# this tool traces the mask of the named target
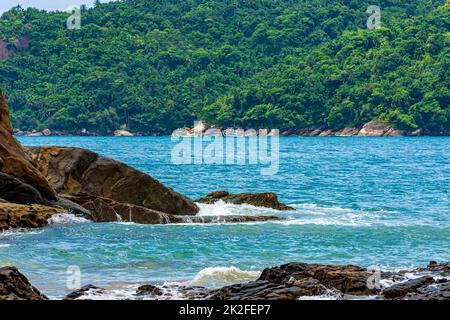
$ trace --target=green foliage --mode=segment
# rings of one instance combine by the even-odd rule
[[[0,20],[0,38],[5,40],[12,55],[0,63],[0,86],[7,95],[15,127],[25,130],[48,127],[55,130],[85,129],[108,133],[122,127],[146,133],[169,133],[176,128],[193,125],[194,120],[200,119],[216,125],[287,129],[321,126],[337,130],[347,126],[360,126],[373,119],[382,119],[403,130],[423,129],[430,133],[450,132],[449,89],[450,0],[374,1],[382,8],[382,29],[367,30],[367,2],[360,0],[128,0],[104,4],[98,3],[91,9],[82,8],[82,26],[80,30],[68,30],[65,25],[69,14],[61,12],[54,13],[17,7],[4,14]],[[30,39],[29,47],[24,49],[17,45],[21,39]]]

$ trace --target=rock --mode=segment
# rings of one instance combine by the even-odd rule
[[[285,220],[279,217],[273,216],[207,216],[197,217],[193,217],[174,217],[177,220],[171,219],[171,223],[205,223],[209,224],[216,223],[236,223],[257,222],[276,221]]]
[[[383,292],[383,296],[388,299],[391,299],[403,297],[410,293],[416,292],[418,288],[424,287],[428,287],[428,285],[434,283],[433,277],[427,275],[422,277],[393,285],[387,288]]]
[[[278,267],[265,269],[258,280],[265,280],[277,284],[282,284],[288,282],[299,280],[307,278],[312,278],[317,280],[323,285],[331,289],[336,289],[345,294],[358,295],[365,295],[374,294],[378,292],[377,290],[368,288],[367,285],[368,278],[372,275],[367,270],[357,266],[347,265],[349,266],[334,266],[314,264],[296,263],[290,263]]]
[[[450,276],[450,262],[442,263],[440,263],[440,264],[435,261],[430,261],[427,267],[425,268],[418,268],[413,271],[414,272],[418,273],[423,272],[432,272],[445,276]]]
[[[391,128],[384,134],[384,136],[388,136],[395,137],[404,136],[405,134],[405,132],[401,130],[398,130]]]
[[[118,130],[114,131],[114,136],[119,137],[130,137],[134,136],[131,132],[124,130]]]
[[[35,188],[8,174],[0,173],[0,197],[9,202],[20,204],[39,204],[50,205],[49,201],[45,200],[39,192]]]
[[[13,228],[37,228],[45,226],[48,224],[48,220],[53,214],[65,212],[64,210],[35,204],[31,205],[24,205],[9,203],[0,203],[0,231],[4,231]]]
[[[319,135],[321,137],[325,137],[332,136],[334,135],[332,131],[330,130],[324,130],[326,131],[322,131]]]
[[[450,300],[450,280],[445,279],[438,281],[434,285],[429,285],[416,289],[416,292],[409,293],[402,299],[409,300]]]
[[[196,200],[196,202],[203,203],[212,204],[220,200],[221,200],[227,203],[238,204],[248,204],[261,207],[266,207],[278,210],[295,210],[294,208],[290,207],[279,202],[276,194],[272,193],[263,193],[253,194],[249,193],[237,194],[229,194],[228,192],[220,190],[222,191],[216,191],[209,194],[205,197]]]
[[[44,129],[42,132],[43,135],[46,136],[50,136],[52,134],[51,130],[47,129]]]
[[[28,156],[20,144],[12,135],[12,129],[10,121],[8,108],[4,99],[0,91],[0,162],[1,172],[12,176],[33,187],[47,200],[56,200],[55,194],[45,177],[32,165]]]
[[[31,285],[27,278],[14,267],[2,267],[0,270],[0,300],[47,300],[48,298]]]
[[[357,136],[360,130],[355,128],[349,127],[347,127],[342,130],[335,133],[336,136]]]
[[[163,291],[159,288],[155,286],[151,285],[143,285],[139,287],[138,288],[136,293],[139,295],[148,295],[161,296],[163,293]]]
[[[62,299],[65,300],[75,300],[81,297],[86,295],[87,293],[100,294],[101,294],[107,291],[106,290],[102,288],[89,284],[67,295]]]
[[[358,136],[384,136],[390,129],[391,131],[391,127],[390,127],[384,123],[379,121],[371,121],[367,123],[366,123],[360,131],[359,130]]]
[[[90,195],[76,194],[78,195],[63,195],[64,198],[74,202],[89,210],[90,214],[88,218],[95,222],[105,222],[122,221],[133,222],[141,224],[167,224],[181,221],[181,219],[172,215],[150,209],[143,207],[125,203],[119,203],[113,200],[107,198]]]
[[[66,194],[82,193],[110,199],[120,203],[127,203],[170,214],[185,215],[195,214],[200,210],[193,201],[169,188],[150,176],[115,160],[100,156],[96,153],[85,149],[65,147],[35,147],[30,149],[34,162],[38,168],[48,180],[56,192]]]
[[[318,136],[320,135],[322,131],[319,129],[315,129],[313,130],[310,132],[309,132],[308,136],[313,137]]]
[[[423,130],[419,128],[419,129],[416,130],[410,133],[411,136],[422,136],[423,134]]]

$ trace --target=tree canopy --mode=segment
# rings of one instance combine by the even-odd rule
[[[0,61],[0,83],[11,108],[14,127],[24,130],[38,129],[68,130],[85,129],[108,133],[120,128],[147,133],[166,134],[179,127],[192,126],[194,121],[200,119],[215,125],[282,129],[324,127],[337,130],[347,126],[356,127],[375,119],[387,122],[399,129],[410,130],[421,128],[430,133],[450,133],[449,45],[450,0],[382,0],[370,2],[381,7],[381,28],[371,30],[366,27],[368,2],[359,0],[128,0],[102,4],[98,2],[93,8],[81,8],[81,29],[68,29],[66,23],[69,13],[15,8],[3,14],[0,20],[0,36],[9,55]]]

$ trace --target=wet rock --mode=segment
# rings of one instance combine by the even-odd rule
[[[324,286],[331,289],[336,289],[345,294],[356,295],[364,295],[377,294],[379,290],[369,289],[367,285],[368,279],[371,275],[366,269],[356,266],[349,265],[347,266],[334,266],[314,264],[296,263],[290,263],[278,267],[265,269],[258,280],[265,280],[277,284],[282,284],[287,282],[309,278],[316,279]]]
[[[105,222],[122,221],[133,222],[141,224],[165,224],[182,221],[180,218],[161,212],[143,207],[125,203],[119,203],[110,199],[102,197],[83,194],[78,194],[74,195],[63,195],[64,198],[74,202],[89,210],[90,214],[88,218],[95,222]]]
[[[435,261],[430,261],[427,267],[425,268],[418,268],[413,271],[416,272],[426,272],[428,271],[437,273],[443,275],[450,275],[450,262],[443,263],[439,263]]]
[[[48,180],[57,192],[66,194],[83,193],[110,199],[120,203],[127,203],[170,214],[185,215],[195,214],[200,210],[190,199],[165,186],[155,179],[143,173],[120,162],[104,157],[86,149],[63,147],[35,147],[30,149],[35,164]]]
[[[12,134],[13,132],[9,117],[9,109],[0,91],[0,162],[1,172],[12,176],[33,187],[47,200],[56,200],[56,196],[48,182],[45,178],[32,164],[26,152]]]
[[[67,295],[62,299],[65,300],[75,300],[86,295],[88,292],[94,294],[102,294],[106,292],[106,290],[102,288],[89,284]]]
[[[141,285],[137,290],[137,294],[140,295],[150,295],[159,296],[163,295],[163,291],[159,288],[153,285]]]
[[[4,267],[0,269],[0,300],[47,300],[48,298],[31,285],[27,278],[14,267]]]
[[[216,223],[238,223],[255,222],[278,221],[285,219],[275,216],[205,216],[197,217],[175,217],[179,220],[172,220],[172,223],[209,223],[207,224]]]
[[[388,299],[400,298],[410,293],[416,292],[420,287],[426,287],[430,284],[434,283],[433,277],[429,276],[424,276],[422,277],[393,285],[387,288],[383,292],[383,296]]]
[[[261,207],[266,207],[278,210],[295,210],[295,209],[279,202],[276,194],[272,193],[263,193],[253,194],[249,193],[235,194],[230,194],[226,191],[220,190],[222,191],[215,191],[202,198],[196,200],[196,202],[203,203],[212,204],[220,200],[221,200],[227,203],[238,204],[248,204]]]
[[[450,300],[450,280],[444,279],[438,281],[434,284],[425,286],[417,289],[416,292],[409,293],[402,299],[409,300]]]
[[[24,205],[9,203],[0,203],[0,231],[16,228],[39,228],[48,225],[48,220],[53,214],[65,212],[64,210],[35,204],[31,205]]]

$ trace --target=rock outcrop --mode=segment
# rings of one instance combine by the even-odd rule
[[[0,198],[1,198],[9,202],[20,204],[40,204],[49,205],[49,201],[43,198],[40,192],[33,187],[10,175],[4,173],[0,173]]]
[[[10,175],[31,186],[39,192],[44,199],[49,200],[56,200],[55,194],[45,177],[33,166],[24,150],[17,140],[12,135],[12,128],[9,116],[8,107],[0,91],[0,172]]]
[[[31,285],[27,278],[14,267],[2,267],[0,270],[0,300],[47,300],[47,297],[39,292],[39,291]]]
[[[31,205],[23,205],[11,203],[0,203],[0,232],[10,229],[17,228],[37,228],[45,226],[48,224],[48,220],[53,214],[65,212],[64,210],[35,204]]]
[[[183,215],[189,215],[196,214],[199,210],[195,203],[186,197],[163,185],[155,179],[143,173],[120,162],[104,157],[86,149],[63,147],[35,147],[30,149],[34,162],[37,167],[49,181],[56,192],[67,194],[83,193],[110,199],[120,203],[127,203],[170,214]]]
[[[358,136],[401,136],[405,134],[404,132],[397,130],[382,122],[378,121],[371,121],[367,123],[366,123],[360,131],[359,130]]]
[[[253,194],[249,193],[235,194],[230,194],[226,191],[221,190],[213,192],[204,197],[195,201],[201,203],[212,204],[220,200],[221,200],[227,203],[236,204],[249,204],[255,206],[271,208],[277,210],[295,210],[295,209],[279,202],[276,194],[272,193],[261,193]]]

